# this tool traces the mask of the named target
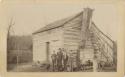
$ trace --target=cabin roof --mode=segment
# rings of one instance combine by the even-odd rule
[[[58,20],[45,26],[46,27],[43,27],[33,33],[34,34],[40,33],[48,30],[54,29],[59,27],[64,26],[64,24],[70,21],[76,17],[82,14],[82,12],[79,13],[74,15],[60,20]]]

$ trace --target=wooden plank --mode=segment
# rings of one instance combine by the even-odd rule
[[[71,43],[69,42],[76,43],[80,43],[80,40],[64,40],[64,43]]]
[[[64,36],[64,40],[81,40],[81,38],[77,36],[73,36],[71,35],[69,36]]]
[[[76,26],[81,26],[83,24],[80,22],[72,22],[67,24],[63,27],[65,27]]]
[[[77,31],[82,31],[76,28],[65,28],[64,31],[70,30]]]
[[[80,36],[81,33],[80,32],[76,32],[66,31],[64,32],[64,36]]]
[[[78,33],[68,32],[63,34],[65,35],[63,36],[73,36],[80,37],[80,33]]]
[[[68,39],[77,40],[81,40],[81,39],[75,36],[76,37],[64,37],[64,39]]]
[[[77,43],[64,43],[64,45],[71,46],[69,47],[74,46],[79,46],[79,44]]]
[[[68,28],[64,29],[64,32],[70,32],[68,31],[73,32],[81,32],[81,30],[77,29],[81,27],[71,27],[73,28]]]
[[[70,47],[73,47],[74,48],[74,46],[76,47],[77,46],[78,47],[79,46],[79,43],[64,43],[65,46],[70,48]],[[69,46],[71,46],[69,47]]]
[[[80,25],[78,26],[71,26],[65,28],[67,29],[76,29],[80,28],[81,30],[81,26]]]

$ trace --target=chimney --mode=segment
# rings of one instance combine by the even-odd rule
[[[93,9],[88,8],[84,8],[83,15],[82,26],[82,30],[84,27],[85,30],[89,28],[90,26],[90,24],[91,22]]]
[[[90,27],[92,16],[93,9],[88,8],[84,8],[83,15],[82,23],[81,30],[81,46],[80,47],[84,48],[86,39],[87,39],[87,35],[88,31],[87,33],[89,27]]]

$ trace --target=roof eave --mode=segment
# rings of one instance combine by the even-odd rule
[[[60,25],[60,26],[52,28],[45,30],[37,32],[32,33],[33,35],[43,32],[50,30],[57,28],[64,26],[65,25]]]

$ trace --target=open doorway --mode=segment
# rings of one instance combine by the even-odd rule
[[[49,62],[49,58],[50,52],[49,53],[50,49],[50,42],[46,42],[46,61]]]

